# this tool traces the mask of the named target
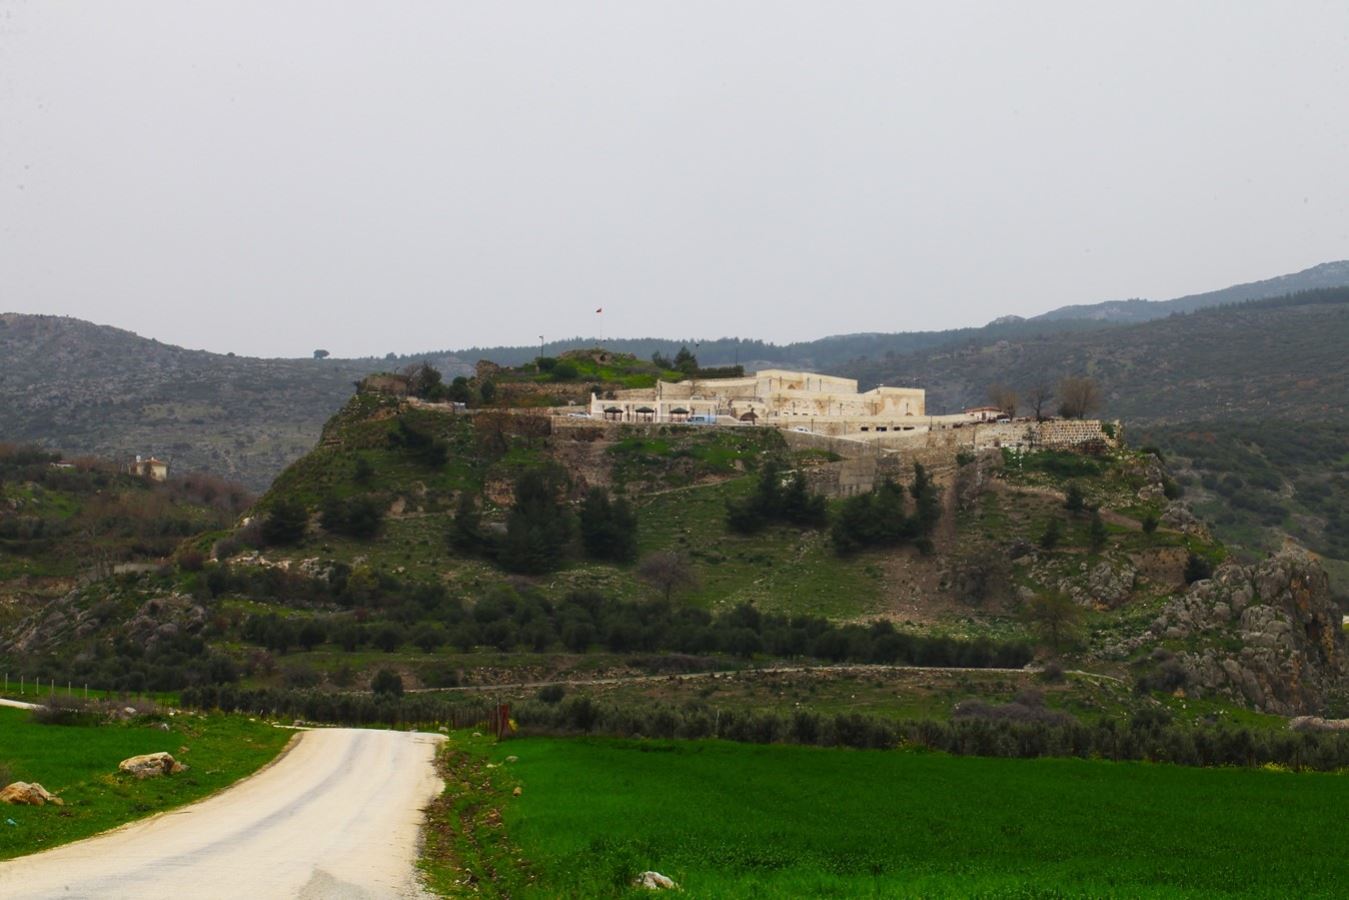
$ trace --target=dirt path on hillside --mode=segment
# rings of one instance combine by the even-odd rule
[[[560,679],[485,685],[469,685],[454,687],[414,689],[408,693],[485,692],[504,690],[529,690],[555,685],[574,687],[633,684],[725,678],[731,679],[744,676],[806,673],[861,674],[903,672],[907,673],[920,672],[1026,674],[1029,670],[1021,668],[982,668],[895,666],[876,664],[860,664],[839,666],[778,666],[748,669],[671,674],[618,676],[584,679]],[[1111,677],[1082,672],[1078,674],[1090,677]]]
[[[10,900],[61,898],[163,900],[231,898],[318,898],[344,900],[423,897],[415,869],[423,809],[443,788],[432,766],[438,735],[356,729],[322,729],[301,732],[287,753],[265,770],[206,800],[97,837],[0,864],[0,896]]]

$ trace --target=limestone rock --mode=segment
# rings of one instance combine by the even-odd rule
[[[1315,716],[1299,716],[1290,720],[1288,724],[1289,729],[1297,732],[1320,731],[1349,731],[1349,719],[1326,719]]]
[[[1211,540],[1211,536],[1206,525],[1182,501],[1172,501],[1165,510],[1159,520],[1160,526],[1199,537],[1204,540]]]
[[[160,752],[127,758],[121,762],[118,767],[120,771],[133,775],[139,779],[169,774],[176,774],[186,771],[188,767],[178,762],[168,752]]]
[[[1137,575],[1136,571],[1130,563],[1126,562],[1117,567],[1108,561],[1103,561],[1090,571],[1088,578],[1088,589],[1096,605],[1112,608],[1119,606],[1128,600],[1134,588]]]
[[[654,871],[647,871],[640,874],[634,881],[634,886],[649,890],[671,890],[678,889],[678,885],[670,878]]]
[[[1332,693],[1345,687],[1349,658],[1340,624],[1340,613],[1330,595],[1327,576],[1317,561],[1301,549],[1289,548],[1254,565],[1223,564],[1211,578],[1196,583],[1183,595],[1170,600],[1150,629],[1152,639],[1190,640],[1195,648],[1177,655],[1192,687],[1243,701],[1263,711],[1281,715],[1301,715],[1323,710]]]
[[[50,803],[57,805],[63,805],[63,801],[49,792],[39,783],[15,782],[0,790],[0,803],[40,806]]]

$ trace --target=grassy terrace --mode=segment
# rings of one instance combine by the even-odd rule
[[[492,872],[494,881],[480,885],[488,896],[622,896],[634,875],[650,868],[672,877],[693,897],[868,896],[907,897],[1339,897],[1349,870],[1332,823],[1349,797],[1349,781],[1342,776],[1085,761],[954,758],[936,754],[686,742],[530,738],[491,745],[470,739],[447,751],[448,758],[495,783],[492,790],[457,796],[453,805],[470,838],[427,863],[432,872]]]
[[[93,835],[130,821],[201,799],[256,771],[278,754],[294,733],[239,716],[202,716],[181,714],[164,720],[171,727],[167,733],[152,723],[63,726],[34,723],[27,711],[0,707],[0,766],[8,770],[8,780],[36,781],[64,800],[65,806],[7,806],[0,808],[0,859],[23,855]],[[126,757],[165,750],[190,767],[186,773],[141,781],[117,773],[117,764]]]

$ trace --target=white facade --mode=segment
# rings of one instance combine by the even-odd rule
[[[873,420],[883,420],[887,427],[903,427],[905,419],[912,428],[925,413],[925,393],[922,389],[881,387],[859,394],[857,380],[813,373],[765,369],[752,376],[729,379],[691,379],[679,382],[658,382],[654,389],[619,391],[613,399],[602,399],[592,394],[589,411],[592,418],[629,422],[750,421],[760,424],[794,427],[815,420],[856,420],[859,424]]]

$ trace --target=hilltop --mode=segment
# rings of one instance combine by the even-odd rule
[[[1349,286],[1349,261],[1335,261],[1321,264],[1299,272],[1163,301],[1137,299],[1065,306],[1031,318],[1030,321],[1056,321],[1078,319],[1113,322],[1119,324],[1134,324],[1211,307],[1311,291]]]
[[[174,568],[95,583],[30,612],[0,638],[0,652],[46,676],[163,689],[214,681],[256,686],[364,685],[382,668],[394,668],[408,685],[488,684],[788,663],[910,663],[1017,669],[1036,656],[1105,676],[1066,683],[1054,702],[1096,714],[1134,708],[1143,698],[1176,690],[1278,712],[1323,711],[1338,703],[1344,639],[1325,626],[1337,613],[1312,561],[1293,555],[1269,571],[1236,567],[1176,496],[1180,490],[1157,456],[1118,445],[1093,455],[1000,450],[907,458],[769,428],[606,424],[525,410],[469,410],[367,390],[326,424],[318,448],[289,467],[240,524],[185,540]],[[937,709],[970,695],[1007,700],[1029,676],[1001,673],[998,680],[917,688]],[[1294,684],[1284,669],[1290,656],[1315,648],[1317,663]],[[875,473],[875,491],[856,494],[854,486],[860,465]],[[1222,573],[1221,590],[1197,591],[1214,569]],[[1260,597],[1237,596],[1248,583],[1259,583]],[[1239,651],[1270,646],[1278,651],[1252,656]],[[184,675],[186,644],[198,647]]]

